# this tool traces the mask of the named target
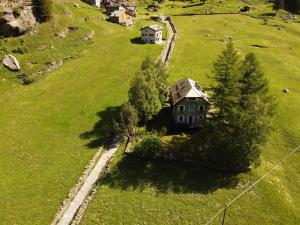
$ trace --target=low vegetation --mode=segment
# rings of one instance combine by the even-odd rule
[[[32,2],[34,6],[35,12],[34,10],[35,15],[41,23],[42,22],[46,22],[50,20],[53,16],[54,12],[53,11],[53,0],[32,0]]]

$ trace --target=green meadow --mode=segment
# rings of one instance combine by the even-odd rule
[[[173,57],[169,68],[170,74],[169,82],[172,83],[184,77],[189,77],[198,81],[204,88],[211,84],[210,78],[212,67],[212,63],[225,46],[228,38],[232,38],[241,58],[250,52],[254,52],[257,56],[262,68],[270,82],[270,92],[275,97],[278,104],[277,112],[273,120],[273,130],[263,152],[261,165],[250,172],[236,176],[221,176],[217,173],[199,168],[197,165],[156,161],[149,161],[133,158],[129,156],[121,156],[115,159],[112,165],[111,173],[98,187],[98,191],[87,211],[82,224],[204,224],[227,203],[248,187],[270,169],[300,143],[300,51],[300,26],[296,23],[285,23],[279,19],[269,19],[268,25],[263,25],[263,20],[241,15],[216,15],[212,16],[191,16],[173,17],[178,33]],[[281,165],[257,186],[228,209],[227,214],[226,224],[242,225],[251,224],[267,224],[296,225],[300,220],[300,196],[298,191],[300,184],[300,169],[299,164],[300,156],[298,152]],[[288,88],[291,92],[285,96],[282,92],[283,88]],[[221,224],[222,220],[221,216],[215,220],[213,224]]]
[[[118,106],[126,100],[130,81],[146,56],[155,58],[159,56],[162,46],[134,44],[130,41],[140,35],[139,27],[147,25],[147,21],[138,21],[135,26],[127,28],[101,20],[85,22],[84,17],[99,18],[105,17],[101,11],[80,3],[84,8],[76,9],[72,3],[66,4],[72,12],[71,17],[66,16],[69,12],[49,23],[37,26],[39,31],[36,35],[1,40],[1,55],[19,48],[24,49],[14,53],[20,61],[22,68],[20,73],[13,73],[9,72],[1,66],[0,91],[0,147],[0,224],[50,224],[61,203],[82,173],[85,166],[93,156],[96,150],[102,143],[111,128],[111,120]],[[67,56],[75,56],[68,60],[56,71],[40,75],[33,84],[22,86],[16,76],[21,73],[33,73],[46,66],[48,62],[59,60]],[[67,26],[78,26],[82,29],[70,32],[65,39],[55,38],[55,33]],[[82,40],[89,31],[95,30],[95,39],[89,43]],[[67,13],[61,8],[62,13]]]
[[[140,34],[139,28],[153,22],[141,19],[147,16],[144,8],[139,8],[139,16],[134,26],[127,28],[103,21],[104,14],[99,10],[76,0],[63,5],[55,3],[56,16],[52,22],[38,25],[38,34],[9,39],[0,39],[0,54],[13,53],[20,61],[23,70],[16,74],[0,67],[0,206],[0,224],[49,224],[69,191],[75,184],[98,147],[104,142],[111,129],[112,118],[122,103],[126,101],[130,81],[146,56],[158,58],[163,46],[137,44],[135,40]],[[245,15],[214,15],[210,16],[172,16],[178,32],[173,57],[169,66],[170,84],[184,77],[189,77],[198,81],[205,87],[209,86],[212,64],[224,47],[228,38],[232,38],[241,58],[250,52],[255,52],[270,83],[270,90],[278,102],[277,112],[273,121],[273,131],[263,152],[261,165],[250,172],[236,176],[224,176],[192,164],[139,160],[121,154],[114,158],[111,167],[111,172],[98,187],[98,191],[86,212],[81,224],[204,224],[221,208],[261,176],[300,143],[300,23],[284,23],[280,18],[268,19],[267,26],[262,19],[254,19]],[[245,224],[296,225],[300,219],[300,157],[298,152],[228,210],[226,224]],[[205,5],[199,5],[195,2],[166,1],[157,14],[175,15],[197,13],[205,13],[206,7],[215,12],[236,12],[244,3],[234,0],[221,4],[208,0]],[[21,85],[16,75],[34,73],[53,62],[70,57],[60,68],[52,72],[37,75],[31,85]],[[252,0],[255,7],[249,14],[258,15],[273,13],[272,5],[260,0]],[[54,35],[68,26],[80,28],[70,32],[64,40]],[[94,41],[84,41],[84,36],[94,30],[95,34]],[[288,88],[291,92],[285,96],[282,92],[283,88]],[[73,6],[74,1],[82,6],[79,10]],[[214,224],[221,224],[222,217],[218,217]],[[86,17],[97,19],[85,22]]]

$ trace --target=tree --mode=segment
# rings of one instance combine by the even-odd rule
[[[284,9],[285,7],[285,2],[284,4],[285,0],[274,0],[274,3],[273,8],[276,10]]]
[[[123,104],[121,108],[120,112],[117,119],[115,120],[114,121],[114,128],[117,132],[122,134],[126,136],[131,140],[133,139],[136,133],[136,128],[138,124],[139,120],[138,114],[135,108],[128,102],[124,104]]]
[[[52,3],[53,3],[52,0],[33,0],[34,10],[34,12],[37,18],[40,22],[45,22],[49,21],[52,17],[53,6]]]
[[[267,94],[268,90],[268,82],[264,77],[264,75],[262,71],[254,53],[251,53],[247,54],[240,68],[241,73],[242,75],[240,80],[241,86],[241,103],[244,107],[247,102],[248,97],[254,95],[259,95],[262,99],[266,99],[268,98]]]
[[[162,106],[159,96],[158,90],[157,90],[155,82],[151,79],[147,80],[146,78],[147,76],[147,72],[142,71],[138,73],[137,73],[135,77],[131,83],[131,87],[129,91],[129,101],[138,111],[141,120],[146,121],[152,119],[154,115],[155,115],[161,110]]]
[[[215,82],[215,85],[211,88],[213,89],[213,93],[211,97],[211,101],[213,102],[214,106],[217,110],[213,115],[214,116],[214,120],[221,123],[228,122],[232,119],[232,116],[238,108],[239,98],[239,80],[237,67],[239,58],[236,50],[235,50],[232,42],[229,42],[225,50],[221,54],[213,65],[214,69],[214,74],[212,78]]]
[[[153,79],[155,81],[156,87],[159,93],[159,97],[162,104],[162,106],[165,102],[169,94],[167,86],[167,79],[169,75],[165,67],[161,61],[158,61],[156,64],[151,58],[147,57],[146,57],[142,64],[141,69],[141,70],[145,72],[147,77],[147,80]]]
[[[142,63],[140,72],[137,73],[131,84],[131,87],[129,93],[129,100],[132,105],[138,110],[140,117],[144,122],[153,118],[161,109],[166,100],[168,95],[167,82],[168,74],[164,66],[161,62],[156,63],[148,57]]]
[[[245,171],[254,163],[259,161],[259,157],[261,152],[261,148],[265,142],[270,130],[270,120],[272,104],[271,98],[268,95],[268,81],[265,79],[255,55],[251,53],[247,55],[241,65],[238,60],[237,52],[235,51],[232,43],[230,42],[214,64],[214,79],[216,83],[213,88],[214,92],[211,99],[217,111],[214,115],[212,126],[213,131],[211,137],[208,138],[209,144],[204,145],[209,148],[204,149],[204,154],[214,167],[224,170],[237,171]]]
[[[241,145],[240,148],[244,148],[245,156],[248,166],[252,163],[260,161],[259,160],[261,149],[266,140],[266,138],[270,131],[270,118],[273,114],[275,106],[273,99],[268,93],[268,87],[269,83],[265,77],[260,67],[260,65],[254,53],[249,53],[245,58],[240,68],[242,76],[240,80],[241,85],[240,106],[241,107],[240,114],[240,123],[238,131]]]

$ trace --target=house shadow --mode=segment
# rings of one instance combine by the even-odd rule
[[[141,37],[137,37],[130,39],[130,42],[133,44],[144,45],[146,44],[142,41]]]
[[[79,136],[81,139],[88,140],[88,142],[85,146],[89,148],[94,149],[99,147],[102,145],[107,146],[112,140],[114,132],[113,131],[113,119],[116,114],[120,111],[120,107],[109,107],[104,110],[97,113],[98,118],[99,116],[99,121],[95,124],[92,130],[81,133]]]
[[[238,184],[239,180],[236,174],[223,173],[218,171],[214,171],[206,169],[199,164],[188,162],[157,160],[149,160],[131,155],[123,155],[114,169],[102,182],[102,184],[107,185],[112,188],[124,190],[133,190],[142,191],[149,187],[155,189],[157,193],[165,193],[169,192],[178,193],[199,193],[206,194],[211,193],[219,189],[224,188],[228,189],[233,188]]]

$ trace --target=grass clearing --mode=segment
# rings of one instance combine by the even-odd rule
[[[242,57],[249,52],[255,52],[270,83],[270,90],[278,102],[278,109],[274,119],[274,129],[264,150],[261,165],[249,173],[226,179],[217,179],[225,175],[214,174],[210,171],[206,171],[195,165],[186,165],[156,161],[145,161],[125,156],[115,159],[111,174],[98,189],[97,193],[87,211],[82,223],[83,225],[95,224],[204,224],[226,203],[244,190],[268,170],[293,148],[300,144],[300,91],[299,87],[300,75],[300,47],[299,24],[293,23],[287,24],[278,19],[270,20],[268,26],[262,25],[263,21],[244,16],[234,15],[219,15],[211,16],[172,17],[178,31],[178,38],[175,45],[174,54],[170,66],[170,84],[183,77],[189,77],[200,82],[204,87],[209,85],[212,63],[225,46],[226,42],[226,36],[232,36],[236,47]],[[284,164],[279,166],[273,174],[269,176],[228,210],[226,224],[265,224],[296,225],[300,219],[300,196],[298,191],[300,186],[299,153],[297,153]],[[287,96],[282,93],[282,88],[287,88],[291,91]],[[221,216],[212,224],[221,224]],[[267,48],[252,47],[252,45],[261,45]]]
[[[94,149],[101,144],[111,125],[111,119],[118,106],[126,100],[130,80],[133,76],[146,56],[158,57],[163,46],[132,44],[130,40],[140,35],[139,27],[146,25],[148,21],[139,20],[135,26],[127,28],[103,21],[84,22],[85,16],[102,18],[103,14],[99,10],[75,1],[86,7],[79,9],[75,8],[71,2],[67,4],[74,14],[65,24],[83,27],[81,31],[75,31],[65,39],[57,39],[53,37],[56,30],[51,29],[57,24],[44,24],[39,26],[40,32],[32,37],[27,36],[18,38],[1,40],[2,54],[20,46],[21,41],[29,51],[23,54],[16,54],[20,60],[23,67],[23,72],[35,71],[49,60],[56,60],[69,55],[79,55],[79,58],[67,61],[60,69],[48,74],[43,74],[39,80],[28,86],[23,86],[19,84],[14,73],[9,72],[0,67],[1,80],[0,85],[1,103],[0,124],[0,199],[0,218],[1,224],[49,224],[57,211],[60,204],[82,173],[85,166],[95,153]],[[80,40],[85,32],[95,30],[95,39],[88,44]],[[38,49],[45,44],[54,45],[54,49]],[[30,67],[31,60],[38,60],[37,65]]]

